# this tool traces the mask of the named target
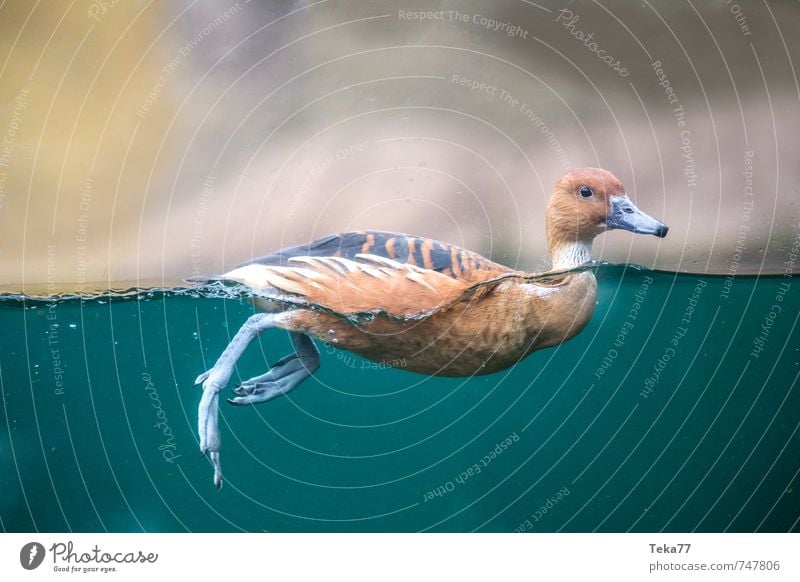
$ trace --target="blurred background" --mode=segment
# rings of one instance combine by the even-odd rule
[[[219,272],[249,258],[333,232],[369,228],[408,232],[460,244],[513,267],[535,270],[547,267],[543,222],[546,199],[556,178],[570,167],[601,166],[616,173],[640,208],[670,225],[670,236],[662,240],[615,231],[596,240],[594,258],[673,271],[723,274],[784,273],[794,238],[799,236],[800,91],[795,64],[800,56],[798,2],[585,1],[415,2],[320,0],[129,2],[79,0],[71,3],[5,2],[0,10],[0,290],[29,292],[84,291],[124,286],[177,285],[187,276]]]

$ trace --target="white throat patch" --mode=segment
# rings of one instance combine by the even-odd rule
[[[583,242],[576,242],[560,246],[555,249],[552,259],[554,269],[570,269],[581,265],[591,260],[591,243]]]

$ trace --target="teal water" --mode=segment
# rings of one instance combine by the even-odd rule
[[[578,337],[558,348],[541,351],[504,373],[469,379],[432,378],[380,367],[324,345],[320,371],[289,396],[251,408],[221,405],[223,490],[214,490],[210,462],[199,457],[195,414],[201,391],[191,387],[194,378],[211,365],[252,309],[246,300],[164,293],[53,302],[0,300],[0,466],[3,494],[0,498],[0,526],[3,531],[569,531],[798,531],[800,516],[797,482],[800,471],[800,330],[800,299],[796,279],[779,277],[723,279],[606,266],[598,268],[599,304],[593,320]],[[285,332],[265,332],[239,362],[239,380],[260,373],[291,349]]]

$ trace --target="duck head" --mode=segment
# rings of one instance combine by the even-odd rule
[[[572,170],[558,179],[548,204],[546,223],[548,245],[554,269],[569,269],[591,260],[591,249],[593,238],[606,230],[621,229],[641,234],[650,234],[662,238],[666,236],[669,227],[638,209],[627,196],[621,183],[611,172],[598,168],[583,168]]]

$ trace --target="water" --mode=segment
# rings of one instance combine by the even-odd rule
[[[797,531],[800,511],[796,481],[800,467],[800,396],[796,387],[800,367],[799,296],[795,279],[702,277],[607,266],[598,268],[599,306],[592,322],[577,338],[555,349],[540,351],[507,372],[470,379],[429,378],[379,366],[324,345],[320,371],[289,396],[259,406],[236,408],[221,404],[225,487],[215,491],[209,462],[198,455],[195,411],[201,393],[190,385],[197,375],[210,366],[252,309],[245,299],[183,292],[156,292],[50,303],[9,298],[0,302],[0,383],[4,404],[0,419],[0,525],[4,531],[705,531]],[[240,380],[260,372],[291,349],[285,332],[266,332],[239,361]]]

